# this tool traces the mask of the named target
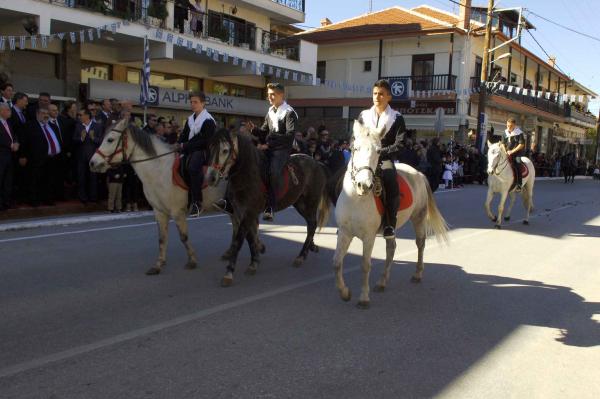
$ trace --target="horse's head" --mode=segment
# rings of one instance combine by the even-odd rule
[[[105,173],[111,166],[119,163],[125,161],[130,158],[132,148],[128,146],[128,132],[130,128],[126,119],[123,119],[109,128],[106,133],[100,146],[90,160],[89,165],[92,172]]]
[[[364,195],[370,192],[374,186],[375,171],[378,165],[379,154],[379,150],[381,146],[381,138],[384,132],[385,128],[374,130],[364,125],[359,121],[355,121],[353,128],[353,140],[351,149],[352,153],[351,159],[349,163],[349,171],[352,182],[356,190],[359,195]]]
[[[226,129],[223,128],[216,131],[209,145],[209,165],[206,172],[205,181],[212,186],[217,186],[221,179],[228,179],[231,168],[234,166],[237,159],[238,143],[238,138],[236,133],[231,133]]]
[[[492,175],[496,172],[497,168],[502,161],[508,157],[506,150],[504,146],[501,141],[492,142],[488,140],[488,156],[487,154],[488,162],[487,171],[488,175]]]

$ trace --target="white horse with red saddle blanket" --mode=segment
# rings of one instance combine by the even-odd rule
[[[370,303],[369,294],[369,276],[371,268],[371,257],[376,235],[381,229],[382,215],[377,203],[377,198],[374,193],[380,185],[375,177],[379,156],[377,149],[381,147],[381,138],[385,128],[376,131],[355,120],[353,131],[352,155],[340,189],[335,190],[336,196],[339,191],[335,212],[336,221],[339,228],[334,263],[337,287],[343,300],[348,302],[351,298],[350,289],[345,285],[343,274],[343,261],[353,238],[358,237],[363,243],[362,270],[363,274],[362,289],[358,304],[359,308],[368,308]],[[447,225],[437,207],[427,179],[424,175],[408,165],[400,164],[397,171],[402,198],[397,216],[397,227],[401,226],[410,219],[415,230],[418,253],[416,272],[412,278],[412,282],[421,282],[423,270],[423,256],[426,237],[433,234],[439,239],[447,241]],[[383,273],[374,289],[378,292],[383,292],[389,279],[390,269],[396,247],[395,239],[386,240],[386,259]]]
[[[485,209],[488,217],[494,222],[497,229],[500,229],[503,216],[504,207],[507,197],[510,192],[510,201],[508,210],[504,218],[505,221],[510,220],[510,215],[516,198],[515,183],[515,178],[513,170],[505,145],[501,142],[492,143],[488,140],[488,190],[485,205]],[[523,224],[529,224],[529,217],[530,213],[533,208],[533,190],[535,179],[535,169],[530,159],[525,157],[521,157],[522,164],[526,169],[519,171],[522,175],[522,188],[521,193],[526,214]],[[500,193],[500,201],[498,207],[498,215],[493,215],[490,209],[490,204],[495,193]]]

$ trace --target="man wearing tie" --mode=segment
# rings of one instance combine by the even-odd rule
[[[114,118],[111,100],[107,99],[104,99],[101,104],[101,110],[98,116],[100,119],[104,129],[106,129],[117,121]]]
[[[44,108],[38,108],[36,112],[36,120],[26,123],[26,133],[27,133],[22,156],[26,159],[26,163],[30,166],[31,175],[30,190],[30,200],[32,206],[38,206],[41,202],[47,205],[54,205],[54,193],[52,188],[55,186],[58,174],[56,160],[62,150],[62,144],[58,136],[52,129],[49,124],[49,117],[48,110]]]
[[[11,114],[11,110],[9,106],[5,101],[0,104],[0,211],[7,209],[11,206],[12,198],[13,157],[13,154],[19,150],[19,144],[9,125],[8,120]]]
[[[92,119],[92,115],[89,109],[83,109],[78,112],[79,122],[76,127],[73,137],[73,142],[75,149],[77,161],[77,178],[79,198],[84,204],[88,201],[97,202],[98,199],[97,194],[97,174],[90,171],[89,162],[95,152],[102,142],[103,136],[101,126]]]
[[[0,103],[7,103],[10,109],[12,106],[12,100],[14,93],[14,88],[12,84],[10,83],[5,83],[0,86]]]
[[[12,101],[12,108],[11,116],[9,120],[9,125],[18,142],[21,143],[21,147],[17,153],[18,163],[14,162],[14,177],[13,182],[15,186],[16,190],[13,191],[19,201],[25,201],[28,195],[27,191],[29,186],[30,176],[28,168],[26,164],[26,158],[22,157],[22,152],[24,149],[25,135],[25,125],[27,121],[25,115],[25,110],[28,104],[28,96],[24,93],[18,92],[14,94]]]
[[[67,135],[67,130],[63,120],[62,119],[59,114],[58,108],[55,104],[51,104],[48,106],[49,118],[49,124],[53,131],[57,135],[62,146],[62,151],[56,158],[57,175],[56,184],[51,188],[53,189],[57,200],[64,200],[64,186],[68,168],[68,158],[71,152],[71,142],[72,137]]]

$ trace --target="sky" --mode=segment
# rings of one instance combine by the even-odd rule
[[[561,28],[525,11],[525,17],[537,28],[531,32],[548,54],[555,56],[558,67],[579,82],[600,95],[600,31],[597,27],[597,20],[600,13],[600,0],[496,0],[496,7],[504,8],[513,7],[523,7],[548,19],[573,29],[599,38],[599,42]],[[306,21],[300,28],[318,27],[321,19],[326,17],[335,22],[354,17],[369,12],[369,0],[305,0]],[[410,8],[425,4],[458,14],[458,5],[448,0],[372,0],[373,12],[394,6]],[[548,58],[528,34],[524,32],[522,42],[523,46],[543,59]],[[594,100],[589,109],[597,115],[600,107],[600,100]],[[472,3],[478,6],[487,5],[487,0],[477,0]]]

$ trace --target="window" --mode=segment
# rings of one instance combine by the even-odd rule
[[[323,108],[321,107],[308,107],[305,109],[306,117],[319,117],[317,118],[323,117]]]
[[[514,85],[512,84],[517,85],[518,83],[518,77],[515,73],[511,73],[510,76],[510,80],[509,84]]]
[[[229,94],[228,87],[226,84],[215,82],[213,85],[213,94],[222,95],[227,95]]]
[[[181,90],[185,90],[185,78],[181,76],[174,75],[163,73],[155,73],[151,72],[150,77],[150,85],[166,88]]]
[[[187,90],[190,91],[197,92],[201,91],[201,83],[200,79],[194,78],[187,78]]]
[[[481,76],[482,68],[482,58],[477,56],[475,62],[475,77],[479,77]]]
[[[324,107],[323,109],[324,115],[322,116],[326,117],[337,118],[341,118],[342,116],[342,111],[343,111],[342,107]]]
[[[502,76],[502,67],[498,66],[494,66],[491,68],[490,75],[490,80],[493,81],[500,81]]]
[[[140,70],[134,69],[128,69],[127,72],[127,82],[129,83],[136,84],[140,84]]]
[[[321,84],[325,84],[324,83],[326,79],[326,61],[317,61],[317,67],[316,76],[321,80]]]
[[[88,80],[91,79],[112,80],[111,71],[111,66],[108,64],[103,64],[90,61],[81,60],[81,83],[88,83]]]
[[[372,69],[372,61],[370,60],[366,60],[368,61],[364,61],[364,66],[363,71],[366,72],[370,72]]]
[[[349,110],[349,118],[350,120],[357,119],[362,111],[364,110],[364,107],[350,107]]]
[[[413,90],[431,90],[432,88],[434,71],[434,54],[426,54],[424,55],[413,55],[412,64],[412,84]]]

